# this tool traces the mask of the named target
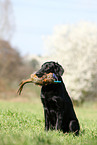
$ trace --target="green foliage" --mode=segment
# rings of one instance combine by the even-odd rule
[[[75,109],[80,122],[81,128],[81,130],[79,136],[74,136],[74,134],[70,133],[63,134],[62,132],[58,131],[50,131],[48,132],[44,131],[44,120],[42,104],[41,105],[39,100],[34,103],[14,103],[4,102],[0,102],[0,145],[39,145],[37,144],[41,145],[45,144],[46,145],[71,145],[96,145],[97,143],[97,108],[94,107],[90,108],[87,106]]]

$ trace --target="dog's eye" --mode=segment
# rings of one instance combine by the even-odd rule
[[[47,66],[46,64],[46,68],[49,68],[48,64]]]

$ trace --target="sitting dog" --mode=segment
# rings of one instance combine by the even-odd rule
[[[55,74],[57,78],[60,83],[55,83],[51,84],[43,85],[41,89],[41,100],[43,104],[44,109],[45,123],[45,129],[48,130],[50,129],[61,130],[65,133],[66,132],[74,132],[76,136],[77,134],[78,136],[80,128],[79,123],[74,110],[73,107],[73,105],[68,93],[66,90],[65,86],[63,82],[62,77],[61,77],[64,72],[64,70],[61,65],[52,61],[51,62],[47,62],[42,65],[40,70],[36,72],[36,76],[41,77],[46,73],[46,74],[50,73],[54,73]]]

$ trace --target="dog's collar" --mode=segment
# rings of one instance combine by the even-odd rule
[[[53,81],[56,83],[61,83],[61,81]]]

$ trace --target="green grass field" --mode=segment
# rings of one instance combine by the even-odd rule
[[[81,130],[79,136],[74,136],[72,133],[64,134],[62,132],[58,131],[47,131],[49,132],[44,131],[44,120],[42,104],[41,104],[40,100],[36,99],[38,100],[32,100],[32,102],[21,103],[15,102],[0,102],[0,145],[70,145],[97,145],[97,104],[89,103],[86,104],[82,107],[75,107],[75,110],[80,122]],[[92,104],[92,108],[91,106]]]

